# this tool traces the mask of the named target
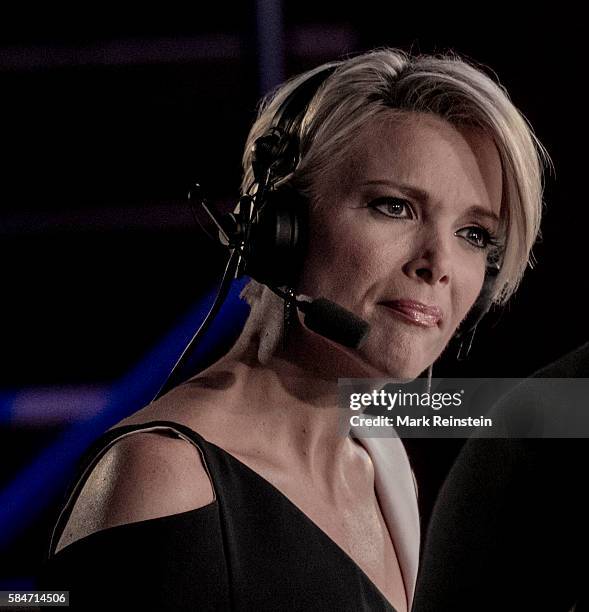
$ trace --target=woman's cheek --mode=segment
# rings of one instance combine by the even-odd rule
[[[341,228],[323,225],[321,231],[312,231],[309,243],[311,246],[306,259],[302,277],[306,284],[315,284],[319,287],[345,288],[350,289],[354,286],[349,284],[357,280],[358,272],[363,273],[365,266],[365,246],[358,243],[354,236],[350,234],[347,227]]]

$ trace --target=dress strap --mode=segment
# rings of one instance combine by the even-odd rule
[[[52,557],[60,535],[70,517],[74,504],[88,477],[100,459],[118,440],[139,432],[154,432],[183,439],[195,446],[200,453],[202,461],[212,486],[215,500],[217,499],[217,491],[207,463],[207,441],[196,432],[185,425],[171,421],[161,420],[156,420],[145,423],[120,426],[107,431],[96,439],[82,457],[81,461],[80,476],[69,489],[64,506],[59,515],[52,532],[49,547],[48,558]]]

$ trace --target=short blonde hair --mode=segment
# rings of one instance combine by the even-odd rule
[[[243,157],[243,175],[242,188],[244,192],[252,186],[251,150],[253,143],[274,124],[276,112],[287,97],[310,77],[331,65],[335,70],[323,82],[309,102],[299,127],[300,160],[293,173],[283,178],[313,202],[315,198],[315,187],[330,169],[346,160],[354,144],[354,137],[369,120],[376,116],[389,115],[391,110],[432,113],[458,127],[465,126],[479,128],[493,140],[500,156],[503,174],[500,235],[503,241],[501,268],[494,286],[493,303],[502,304],[514,293],[528,265],[533,266],[532,247],[539,234],[542,208],[543,168],[550,165],[549,157],[524,117],[513,104],[504,88],[481,69],[453,54],[439,56],[423,55],[413,56],[396,49],[382,48],[344,60],[320,66],[291,79],[261,101],[257,118],[249,132]],[[250,303],[255,300],[260,288],[249,287],[245,294]]]

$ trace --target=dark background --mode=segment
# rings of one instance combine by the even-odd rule
[[[506,309],[488,316],[478,333],[467,362],[457,362],[452,346],[435,367],[434,376],[524,377],[589,338],[584,250],[589,219],[586,201],[584,72],[585,56],[579,17],[556,9],[518,19],[498,4],[476,13],[421,10],[410,13],[369,1],[348,9],[334,3],[247,1],[198,8],[197,14],[77,15],[42,14],[31,7],[31,15],[5,16],[0,27],[0,253],[3,271],[0,389],[0,485],[6,493],[25,468],[76,419],[76,410],[48,419],[43,402],[29,401],[27,411],[18,413],[22,398],[42,389],[45,398],[66,389],[103,389],[120,379],[173,329],[216,284],[226,255],[197,232],[184,199],[192,180],[199,178],[211,200],[229,204],[238,198],[241,149],[260,95],[278,80],[323,62],[383,45],[424,52],[455,51],[495,71],[550,153],[557,171],[546,178],[546,207],[542,240],[534,250],[538,262]],[[47,534],[67,479],[30,503],[37,507],[24,527],[5,520],[0,529],[11,534],[1,549],[0,588],[28,587],[46,547]],[[454,441],[413,440],[407,444],[420,483],[423,520],[427,519],[440,482],[461,443]],[[263,53],[263,39],[270,40],[272,54]],[[13,498],[3,496],[8,510]]]

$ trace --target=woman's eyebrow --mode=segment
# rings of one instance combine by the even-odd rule
[[[464,213],[464,215],[475,215],[481,217],[486,218],[499,225],[500,220],[498,216],[492,211],[488,209],[481,206],[475,205],[467,209]]]
[[[418,201],[427,202],[430,198],[428,192],[424,190],[414,186],[401,183],[387,179],[375,179],[362,182],[360,186],[382,185],[392,187],[402,192],[406,195]],[[493,222],[498,224],[501,220],[494,212],[489,209],[479,205],[473,205],[464,211],[464,215],[476,215],[480,217],[486,218]]]
[[[393,187],[403,192],[414,199],[425,202],[429,199],[429,195],[426,191],[411,185],[400,183],[386,179],[374,179],[362,182],[359,186],[383,185]]]

